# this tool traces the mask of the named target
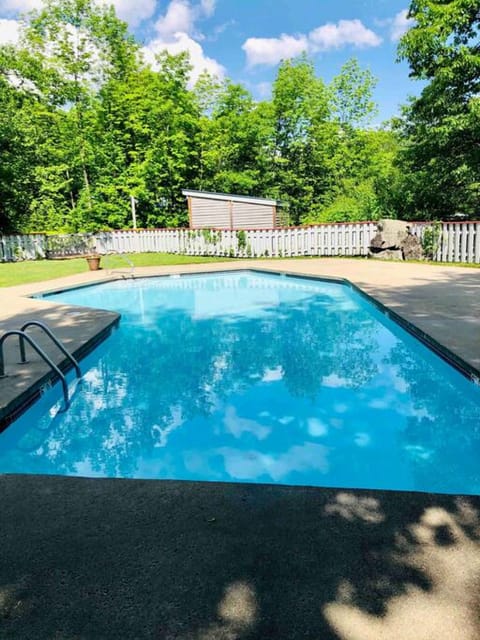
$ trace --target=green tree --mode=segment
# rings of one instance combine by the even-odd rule
[[[471,216],[477,214],[480,191],[480,40],[480,22],[478,0],[414,0],[410,6],[409,15],[414,21],[413,27],[403,37],[399,46],[399,58],[409,61],[412,77],[427,83],[418,99],[413,99],[405,109],[399,125],[404,138],[404,148],[400,158],[400,167],[406,177],[404,187],[411,205],[410,216],[431,219],[460,211]]]
[[[27,229],[52,229],[73,230],[93,228],[100,224],[100,213],[96,207],[97,154],[102,147],[97,128],[98,89],[111,80],[125,77],[136,64],[137,47],[127,32],[126,25],[117,18],[112,8],[97,5],[89,0],[46,0],[41,10],[31,13],[26,24],[20,46],[16,51],[9,51],[9,73],[21,81],[20,85],[35,99],[33,107],[22,111],[22,121],[31,123],[31,133],[37,144],[33,166],[34,178],[29,200],[30,218]],[[102,221],[101,226],[109,223]]]
[[[278,198],[288,203],[292,223],[326,220],[356,220],[388,215],[407,202],[403,174],[419,176],[392,165],[397,150],[397,136],[391,132],[367,130],[365,126],[374,111],[372,96],[374,78],[351,59],[328,87],[315,73],[312,61],[304,56],[280,64],[271,101],[256,102],[244,86],[203,75],[192,92],[189,88],[191,65],[187,54],[173,56],[163,51],[157,58],[154,70],[143,61],[138,46],[112,8],[89,0],[46,0],[42,8],[27,17],[19,47],[0,47],[0,222],[2,230],[26,230],[89,231],[101,228],[118,228],[130,226],[130,195],[138,199],[137,220],[141,226],[176,226],[188,223],[182,188],[189,187]]]
[[[376,80],[368,69],[362,69],[356,59],[351,59],[344,65],[328,87],[330,103],[329,127],[322,130],[328,134],[322,141],[322,147],[327,150],[324,167],[328,167],[328,183],[320,199],[315,202],[303,218],[303,222],[343,222],[363,220],[371,220],[393,215],[391,208],[392,202],[386,200],[385,188],[392,178],[393,169],[392,165],[394,156],[398,146],[395,142],[394,136],[390,131],[365,128],[377,111],[373,96]]]
[[[304,56],[291,60],[286,60],[280,65],[273,89],[273,104],[275,123],[275,145],[273,158],[275,181],[277,185],[278,195],[289,203],[291,221],[297,224],[322,195],[327,187],[329,179],[328,159],[331,145],[331,127],[329,123],[329,97],[327,89],[323,81],[315,76],[313,63]]]
[[[31,192],[30,186],[33,180],[33,173],[35,150],[30,141],[32,130],[25,118],[24,114],[31,107],[32,97],[24,92],[18,87],[13,87],[9,74],[9,65],[6,60],[5,51],[0,52],[0,232],[7,232],[15,231],[22,227],[28,219],[28,211]]]
[[[204,76],[197,85],[195,91],[202,113],[197,141],[199,157],[199,172],[196,184],[200,189],[256,195],[266,195],[271,185],[271,156],[273,140],[273,122],[271,105],[263,102],[255,103],[250,93],[240,85],[234,84],[228,80],[222,83],[217,82]]]
[[[330,86],[333,116],[344,126],[366,126],[378,112],[377,106],[373,99],[373,91],[377,83],[377,79],[373,75],[370,70],[361,68],[357,59],[352,58],[343,65],[340,72],[332,81]]]

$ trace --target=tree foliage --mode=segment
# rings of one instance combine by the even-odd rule
[[[89,0],[44,0],[43,7],[27,16],[18,46],[0,46],[0,231],[74,231],[129,227],[131,195],[137,199],[137,219],[142,226],[174,226],[188,224],[183,187],[277,198],[287,203],[291,223],[364,220],[390,216],[432,218],[459,210],[473,215],[478,202],[480,135],[478,17],[474,0],[413,1],[409,12],[416,24],[401,41],[399,55],[410,62],[413,76],[427,83],[421,96],[408,105],[394,127],[372,128],[370,124],[377,111],[373,98],[376,79],[354,59],[348,61],[329,85],[316,75],[312,61],[306,55],[280,63],[270,100],[256,101],[244,86],[203,74],[191,90],[189,55],[159,54],[154,69],[142,59],[140,48],[112,7]]]
[[[478,0],[413,0],[408,16],[416,22],[402,39],[399,49],[399,58],[409,60],[412,77],[427,83],[418,99],[413,99],[404,111],[403,120],[399,125],[405,142],[398,162],[406,176],[405,189],[411,208],[419,217],[434,218],[457,212],[472,216],[477,213],[480,190],[480,18]]]
[[[361,68],[357,60],[353,57],[343,65],[339,75],[334,78],[331,85],[333,111],[336,118],[345,126],[366,125],[378,111],[377,107],[372,98],[372,93],[377,81],[370,70]]]

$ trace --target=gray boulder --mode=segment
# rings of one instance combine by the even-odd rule
[[[378,232],[371,240],[369,250],[369,256],[374,258],[407,260],[420,259],[424,256],[420,240],[410,232],[410,225],[405,221],[385,219],[378,222],[377,227]]]
[[[422,260],[424,256],[423,248],[421,242],[418,237],[410,233],[409,233],[406,238],[403,242],[402,246],[402,250],[403,256],[405,260]]]
[[[386,219],[379,221],[377,227],[382,239],[384,249],[397,249],[401,248],[403,242],[408,234],[409,228],[408,224],[403,221]]]

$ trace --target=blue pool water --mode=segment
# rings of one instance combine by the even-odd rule
[[[478,494],[480,489],[480,389],[388,318],[352,288],[342,284],[248,272],[131,280],[68,291],[51,297],[52,301],[116,310],[123,314],[119,329],[81,363],[84,376],[66,413],[59,412],[61,393],[57,385],[0,436],[0,472],[275,483],[322,486],[393,489]]]

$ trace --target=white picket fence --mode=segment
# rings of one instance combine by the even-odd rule
[[[453,223],[442,223],[442,230],[441,240],[437,251],[436,260],[440,262],[451,262],[480,263],[480,222],[457,222]],[[424,224],[419,226],[420,230],[428,225]]]
[[[375,232],[376,227],[374,223],[362,223],[364,224],[324,225],[305,227],[249,230],[245,231],[225,230],[193,230],[183,229],[149,230],[139,232],[127,231],[96,235],[97,248],[100,253],[112,251],[120,253],[130,253],[154,251],[190,255],[198,255],[242,257],[287,257],[320,255],[324,256],[345,255],[367,255],[370,238]]]
[[[95,251],[101,254],[122,253],[159,252],[199,256],[254,257],[337,256],[367,256],[370,241],[376,232],[376,224],[371,222],[346,224],[324,224],[313,226],[239,231],[225,230],[155,229],[150,230],[101,232],[96,234],[80,234],[49,236],[41,234],[6,236],[0,236],[0,261],[34,260],[41,258],[54,258],[81,255]],[[442,231],[435,260],[442,262],[457,262],[480,263],[480,222],[447,222],[442,224]],[[421,237],[428,223],[412,223],[411,231]]]
[[[7,262],[22,260],[32,260],[41,259],[46,257],[46,236],[42,234],[32,234],[28,235],[10,235],[6,236],[0,235],[0,261]]]

